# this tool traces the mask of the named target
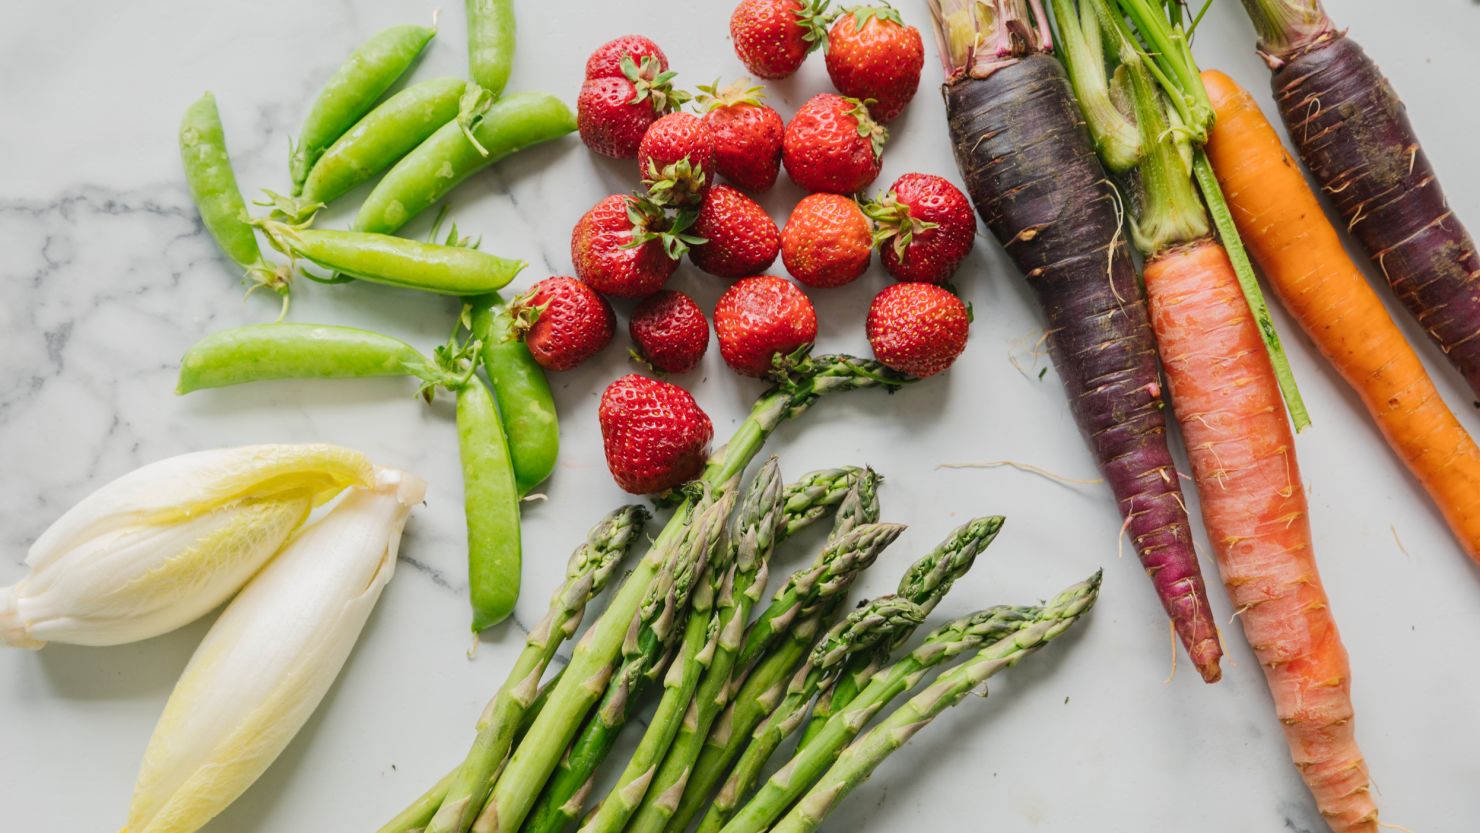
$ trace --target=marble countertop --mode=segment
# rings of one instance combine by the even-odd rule
[[[449,401],[422,406],[406,381],[276,383],[177,397],[171,394],[178,356],[205,332],[274,317],[272,298],[247,299],[196,217],[180,172],[174,134],[180,113],[205,88],[215,92],[244,189],[283,186],[288,142],[317,88],[353,45],[388,24],[430,18],[435,3],[406,0],[100,3],[71,0],[0,8],[0,419],[0,584],[17,579],[27,546],[64,509],[104,482],[143,463],[198,448],[267,441],[336,441],[425,476],[431,492],[408,526],[400,570],[323,706],[272,769],[208,829],[214,833],[372,830],[460,757],[479,709],[497,684],[581,533],[622,496],[604,469],[594,411],[601,386],[626,369],[624,338],[591,364],[552,379],[563,419],[563,453],[545,501],[526,510],[526,591],[513,622],[487,635],[470,661],[456,439]],[[1319,831],[1325,829],[1291,764],[1260,673],[1237,627],[1228,623],[1224,682],[1209,688],[1175,655],[1166,622],[1133,556],[1119,557],[1119,520],[1103,485],[1066,485],[1009,469],[944,469],[943,464],[1012,459],[1078,479],[1096,477],[1047,360],[1033,354],[1041,326],[1021,280],[985,233],[957,278],[976,315],[970,348],[953,371],[891,399],[871,392],[825,402],[772,441],[786,472],[865,461],[885,473],[884,516],[912,524],[864,587],[887,588],[905,563],[971,515],[1007,515],[1004,534],[936,615],[1041,597],[1103,565],[1103,601],[1081,630],[1001,678],[988,700],[963,703],[893,758],[828,823],[830,830],[953,829],[984,823],[1009,831]],[[1479,829],[1480,727],[1473,710],[1480,666],[1463,658],[1480,642],[1480,578],[1354,400],[1280,310],[1275,310],[1316,425],[1298,439],[1323,574],[1351,656],[1358,727],[1386,820],[1425,833]],[[166,696],[209,621],[119,649],[0,650],[0,787],[9,829],[65,833],[117,829],[124,817],[139,758]],[[1480,73],[1480,7],[1467,0],[1429,0],[1422,13],[1396,14],[1380,0],[1330,0],[1331,11],[1375,57],[1401,91],[1459,215],[1480,224],[1480,109],[1455,105]],[[569,270],[569,228],[596,199],[634,186],[629,164],[594,158],[573,138],[521,154],[466,183],[452,198],[455,219],[494,252],[531,262],[515,288]],[[725,35],[730,2],[686,3],[522,2],[520,51],[511,89],[549,89],[573,101],[587,51],[634,27],[659,40],[686,86],[743,73]],[[300,286],[290,319],[368,326],[430,348],[445,337],[452,301],[374,286]],[[894,129],[879,186],[912,169],[956,178],[937,89],[941,76],[930,37],[922,92]],[[1222,0],[1208,14],[1196,45],[1203,65],[1231,72],[1271,111],[1267,77],[1238,4]],[[887,279],[878,266],[853,286],[817,295],[824,349],[866,350],[862,312]],[[698,371],[683,377],[725,437],[761,387],[727,372],[713,348]],[[464,72],[463,18],[454,2],[415,77]],[[1467,427],[1480,434],[1480,411],[1427,342],[1420,351]],[[828,83],[818,58],[771,94],[785,116]],[[711,306],[723,283],[685,264],[673,282]],[[800,193],[784,184],[763,199],[780,220]],[[901,0],[907,21],[925,27],[924,0]],[[358,202],[353,194],[324,219],[339,226]],[[1213,591],[1219,622],[1231,622],[1226,595]],[[1204,570],[1217,575],[1202,539]]]

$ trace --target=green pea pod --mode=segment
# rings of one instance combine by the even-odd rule
[[[361,329],[328,325],[278,323],[251,325],[214,332],[193,345],[182,358],[176,393],[275,379],[325,379],[407,375],[427,379],[437,374],[432,365],[419,351],[401,340]]]
[[[290,256],[304,258],[333,272],[371,282],[456,296],[477,295],[497,290],[512,280],[525,265],[522,261],[508,260],[467,247],[432,244],[381,234],[336,230],[322,230],[297,227],[270,220],[258,220],[258,224],[267,232],[274,246]]]
[[[281,292],[287,289],[263,258],[231,165],[214,95],[207,92],[186,110],[179,129],[179,144],[186,178],[205,227],[223,251],[257,283],[269,285]]]
[[[466,0],[465,6],[468,29],[469,78],[496,96],[502,93],[511,72],[515,49],[516,26],[512,0]]]
[[[329,203],[393,165],[443,125],[457,116],[461,99],[467,86],[465,80],[453,78],[438,78],[417,83],[395,94],[366,115],[324,152],[313,166],[303,185],[300,200],[309,210],[298,215],[301,220],[318,204]]]
[[[357,231],[387,233],[396,231],[474,173],[518,150],[565,135],[576,129],[575,118],[564,101],[546,93],[519,93],[500,98],[470,128],[455,119],[442,127],[388,171],[365,200],[351,226]],[[486,157],[465,134],[466,129],[487,152]]]
[[[311,106],[300,131],[297,143],[290,151],[290,168],[295,196],[300,194],[311,169],[321,154],[372,108],[376,102],[412,64],[436,32],[433,27],[406,24],[391,27],[377,34],[358,47],[332,75]]]
[[[488,389],[475,374],[457,390],[456,412],[463,474],[468,547],[469,592],[473,613],[472,630],[478,632],[503,620],[512,612],[520,590],[521,560],[519,497],[505,436],[494,401]]]
[[[502,299],[496,294],[479,297],[473,301],[472,333],[481,341],[481,358],[491,382],[499,413],[507,438],[516,480],[521,494],[527,494],[549,477],[555,466],[559,448],[559,429],[556,408],[544,370],[535,362],[524,342],[514,335],[512,318],[505,313]]]

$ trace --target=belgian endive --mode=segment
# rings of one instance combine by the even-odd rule
[[[193,833],[239,797],[270,765],[306,721],[337,676],[394,567],[401,533],[411,507],[423,498],[424,483],[410,474],[377,468],[371,488],[351,490],[327,515],[303,529],[228,605],[199,646],[170,697],[145,753],[124,833]]]
[[[312,510],[347,487],[369,485],[373,467],[364,454],[340,447],[318,444],[287,444],[218,449],[181,455],[144,466],[109,483],[66,512],[37,539],[27,554],[28,573],[14,586],[0,588],[0,639],[13,645],[39,649],[47,640],[87,645],[114,645],[156,636],[189,623],[223,603],[268,562]]]

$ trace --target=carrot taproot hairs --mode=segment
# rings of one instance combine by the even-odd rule
[[[1247,639],[1262,667],[1295,764],[1334,833],[1376,833],[1378,811],[1371,797],[1367,768],[1354,736],[1349,664],[1316,567],[1306,503],[1290,429],[1274,374],[1225,251],[1207,239],[1149,259],[1144,272],[1152,318],[1172,398],[1199,489],[1202,514],[1223,579]]]
[[[1245,244],[1288,311],[1361,399],[1391,447],[1429,494],[1469,557],[1480,561],[1480,449],[1446,405],[1424,367],[1355,263],[1351,260],[1313,192],[1248,92],[1219,71],[1206,71],[1201,75],[1218,116],[1206,149]]]

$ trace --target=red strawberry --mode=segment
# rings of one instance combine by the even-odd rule
[[[849,283],[865,272],[870,262],[873,240],[870,221],[852,198],[834,194],[813,194],[802,199],[793,210],[782,232],[782,259],[790,275],[805,285],[822,288],[838,287]]]
[[[717,171],[740,188],[752,191],[765,191],[774,184],[779,173],[784,129],[782,118],[775,110],[761,103],[762,88],[749,86],[744,80],[718,91],[715,86],[699,87],[701,94],[697,100],[706,106],[704,120],[714,138]]]
[[[734,10],[730,22],[730,33],[738,56],[751,73],[766,79],[779,79],[789,76],[799,68],[808,53],[826,40],[825,0],[741,0]]]
[[[731,186],[717,185],[710,189],[699,209],[691,232],[705,239],[705,243],[693,246],[689,251],[690,260],[703,271],[722,277],[737,278],[762,272],[774,262],[780,247],[780,234],[774,222],[759,204]]]
[[[688,245],[699,240],[684,231],[693,218],[692,211],[669,220],[660,208],[647,201],[624,195],[614,195],[604,199],[582,216],[572,231],[571,255],[578,277],[598,291],[612,296],[631,298],[643,297],[663,287]]]
[[[631,494],[650,494],[668,490],[695,478],[704,466],[713,432],[712,422],[686,390],[670,383],[630,373],[612,382],[602,394],[598,415],[608,467],[618,485]]]
[[[657,63],[659,72],[666,71],[668,67],[668,62],[665,54],[658,45],[648,38],[638,35],[626,35],[607,42],[595,49],[588,59],[585,69],[585,80],[607,77],[624,77],[621,65],[623,59],[629,57],[635,64],[640,66],[645,58],[653,58]]]
[[[682,373],[693,369],[705,354],[709,340],[709,327],[701,308],[688,296],[675,290],[661,290],[644,300],[633,310],[629,323],[629,333],[634,343],[636,356],[657,370],[672,373]]]
[[[804,293],[789,281],[774,276],[764,275],[737,280],[718,300],[714,314],[714,324],[723,359],[733,370],[747,376],[764,377],[771,373],[778,357],[785,357],[816,340],[817,322],[814,308]]]
[[[637,154],[639,173],[651,199],[661,205],[678,206],[697,205],[713,180],[715,168],[715,142],[706,124],[697,116],[682,112],[673,112],[663,116],[653,123],[642,137]]]
[[[522,332],[525,343],[536,362],[547,370],[560,371],[572,369],[604,348],[613,338],[616,318],[610,305],[587,285],[572,277],[556,276],[541,281],[510,307],[516,318],[516,331]]]
[[[911,282],[891,285],[877,295],[870,306],[866,323],[868,339],[877,359],[892,369],[923,378],[946,370],[963,351],[967,340],[970,312],[960,299],[946,289],[932,284]]]
[[[828,35],[825,60],[828,73],[836,89],[844,95],[869,101],[869,112],[880,122],[890,121],[902,112],[917,91],[924,59],[923,41],[917,28],[904,24],[897,10],[886,6],[870,6],[850,10],[835,21]]]
[[[942,283],[948,280],[971,249],[975,234],[975,218],[965,195],[945,178],[928,174],[911,173],[901,176],[880,200],[865,206],[865,211],[877,224],[876,241],[881,244],[881,258],[887,270],[898,280]]]
[[[584,143],[594,151],[615,158],[631,158],[635,156],[642,137],[650,125],[659,117],[688,99],[688,94],[672,88],[671,81],[675,73],[664,69],[657,58],[644,56],[639,66],[629,54],[621,59],[622,75],[594,78],[585,81],[578,96],[577,117],[580,134]]]
[[[800,108],[786,128],[783,141],[783,162],[790,178],[807,191],[849,194],[865,189],[879,175],[881,155],[887,132],[871,118],[865,105],[856,99],[825,93],[813,97]]]

